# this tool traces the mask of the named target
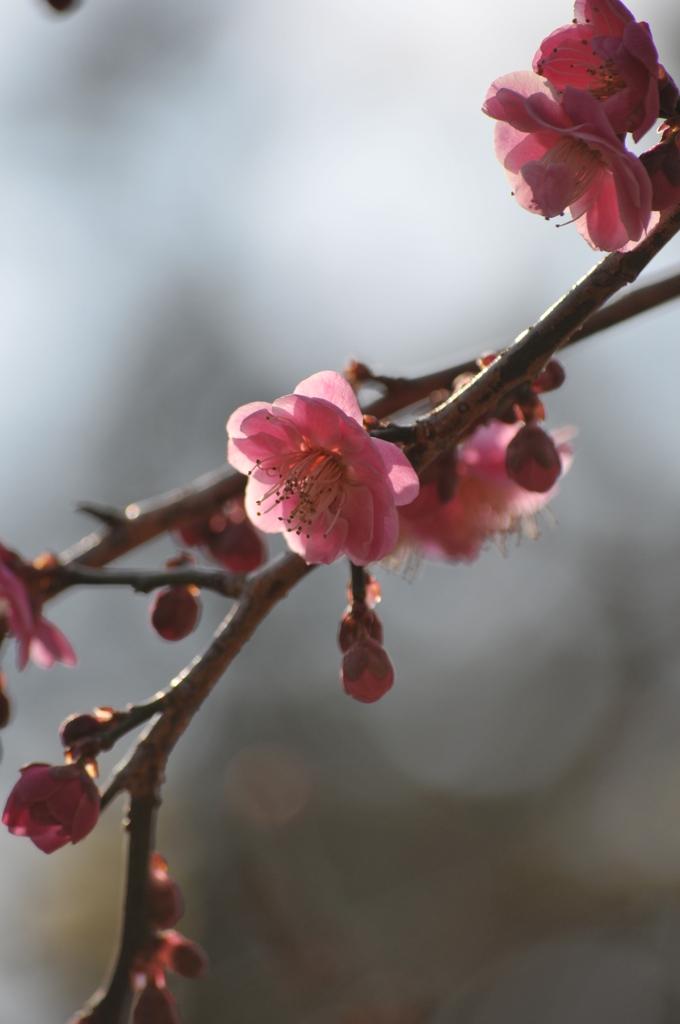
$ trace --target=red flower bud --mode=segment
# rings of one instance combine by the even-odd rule
[[[156,632],[164,639],[170,641],[177,641],[186,637],[193,631],[198,623],[201,607],[197,596],[199,592],[195,586],[175,586],[161,590],[156,598],[151,611],[151,623]]]
[[[81,764],[57,767],[35,762],[21,769],[21,777],[10,794],[1,820],[13,835],[28,836],[37,847],[47,854],[71,842],[76,844],[92,831],[98,819],[100,807],[100,797],[96,786]]]
[[[11,711],[11,707],[9,699],[5,692],[6,678],[4,674],[0,671],[0,729],[4,728],[8,725]]]
[[[207,544],[208,551],[214,560],[233,572],[250,572],[262,565],[266,557],[266,550],[261,535],[245,517],[240,523],[227,518],[221,532],[212,532]]]
[[[194,979],[200,977],[206,973],[209,967],[209,961],[207,955],[200,945],[188,939],[177,931],[171,930],[162,933],[162,944],[157,957],[171,970],[187,978]]]
[[[376,613],[368,607],[364,601],[355,600],[344,612],[339,626],[338,643],[341,651],[346,652],[359,640],[369,636],[382,645],[383,639],[383,626]]]
[[[133,1024],[181,1024],[177,1003],[173,995],[165,988],[160,989],[150,982],[142,992],[135,1007],[133,1015]]]
[[[67,748],[77,745],[84,740],[95,739],[98,733],[125,717],[125,713],[117,711],[110,707],[94,708],[93,713],[77,713],[70,716],[61,723],[59,735],[62,745]]]
[[[375,639],[365,638],[357,641],[344,655],[340,674],[343,687],[348,695],[364,703],[372,703],[381,698],[394,684],[394,668],[385,650]]]
[[[560,457],[552,438],[535,423],[529,423],[520,429],[508,445],[506,453],[506,467],[508,475],[525,490],[544,494],[552,488],[561,474],[562,468]]]
[[[549,360],[546,366],[533,380],[531,384],[532,390],[537,394],[548,392],[559,388],[564,382],[566,378],[566,374],[562,364],[555,358]]]
[[[167,871],[167,864],[158,853],[154,853],[151,860],[149,876],[148,905],[149,922],[156,928],[163,929],[172,927],[184,915],[184,902],[178,885],[169,875]]]

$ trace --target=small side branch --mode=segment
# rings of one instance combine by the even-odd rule
[[[229,466],[198,478],[185,488],[172,491],[158,497],[129,505],[123,512],[117,513],[111,509],[102,510],[92,505],[80,506],[83,510],[107,522],[107,529],[101,533],[91,534],[60,555],[60,562],[65,565],[76,562],[83,566],[100,567],[164,533],[206,518],[219,511],[227,501],[243,493],[247,478],[232,471]]]
[[[57,593],[74,586],[129,586],[137,592],[148,593],[158,588],[172,586],[193,586],[214,591],[228,598],[238,598],[244,587],[245,575],[191,566],[165,570],[108,569],[94,569],[73,563],[40,573],[39,588],[49,594]]]
[[[122,790],[127,789],[134,796],[140,788],[142,793],[148,791],[149,777],[158,778],[162,775],[167,758],[194,715],[229,665],[274,605],[288,594],[289,590],[315,567],[306,564],[298,555],[290,554],[281,557],[269,565],[249,576],[241,597],[222,624],[209,648],[179,675],[162,699],[164,706],[159,718],[141,738],[125,760],[117,766],[102,796],[103,808]]]
[[[479,374],[480,368],[476,360],[469,360],[430,374],[415,378],[395,378],[377,375],[366,377],[366,382],[375,383],[385,386],[385,394],[367,406],[363,412],[382,420],[408,406],[425,400],[434,392],[445,389],[450,391],[453,380],[463,373]],[[618,300],[596,311],[589,316],[583,326],[575,331],[562,347],[566,347],[618,324],[680,296],[680,272],[663,280],[633,289]]]
[[[561,348],[594,311],[625,285],[634,281],[659,251],[680,229],[680,202],[672,208],[652,234],[629,253],[611,253],[597,265],[493,362],[482,370],[477,376],[428,415],[416,421],[412,429],[412,443],[405,449],[414,466],[420,473],[439,451],[448,447],[466,434],[480,418],[492,411],[503,397],[519,384],[530,380],[543,368],[550,357]]]

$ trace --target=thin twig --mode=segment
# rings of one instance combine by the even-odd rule
[[[162,587],[177,586],[193,586],[214,591],[226,597],[238,598],[244,587],[245,574],[227,572],[192,566],[162,570],[122,569],[94,569],[72,564],[41,573],[39,586],[48,593],[59,592],[74,586],[131,586],[136,592],[147,593]]]
[[[140,787],[142,792],[148,791],[150,772],[154,778],[161,778],[169,754],[194,714],[259,624],[277,602],[287,595],[291,588],[313,568],[296,555],[287,554],[249,576],[240,599],[220,627],[210,647],[174,680],[166,696],[166,706],[159,718],[141,738],[125,760],[117,766],[102,796],[102,807],[106,806],[118,792],[127,788],[134,796]]]
[[[657,228],[631,252],[610,254],[598,264],[537,321],[535,325],[524,332],[492,363],[481,371],[477,376],[428,415],[417,420],[412,429],[412,442],[407,447],[407,453],[417,471],[422,471],[438,452],[450,446],[461,437],[483,416],[493,410],[501,399],[519,384],[530,380],[541,371],[550,357],[564,345],[575,331],[582,326],[588,317],[624,285],[633,281],[667,242],[680,230],[680,202],[665,215]]]
[[[206,518],[220,510],[228,500],[242,494],[245,488],[246,478],[229,467],[224,467],[199,478],[184,488],[175,490],[154,498],[129,505],[123,512],[117,514],[111,509],[105,509],[108,528],[101,533],[90,534],[60,555],[59,560],[64,565],[76,562],[82,566],[100,567],[164,533]],[[95,506],[87,506],[87,511],[103,519],[101,514],[95,513]]]
[[[365,383],[378,383],[385,387],[386,393],[363,409],[365,413],[383,419],[409,406],[424,400],[434,392],[450,388],[454,379],[464,373],[478,374],[480,369],[477,360],[469,360],[418,378],[393,378],[388,376],[376,375],[365,378]],[[633,289],[618,300],[592,313],[581,328],[575,331],[562,347],[566,347],[620,323],[680,296],[680,272],[660,281]]]

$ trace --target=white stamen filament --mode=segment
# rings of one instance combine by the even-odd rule
[[[321,514],[329,510],[334,514],[332,522],[326,531],[325,536],[332,529],[345,502],[345,476],[342,461],[336,453],[319,450],[303,449],[283,456],[273,456],[267,459],[257,461],[257,469],[264,470],[267,475],[276,478],[274,483],[257,502],[260,507],[273,498],[272,503],[257,514],[266,514],[285,501],[298,499],[287,515],[278,517],[286,524],[287,532],[296,532],[299,536],[304,530],[308,530]]]

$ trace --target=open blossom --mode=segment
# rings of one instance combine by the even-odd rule
[[[73,667],[77,661],[76,656],[66,637],[51,623],[42,616],[39,605],[32,599],[24,583],[8,566],[16,557],[0,544],[0,624],[5,618],[10,633],[18,642],[18,667],[22,671],[30,657],[39,667],[50,668],[57,660]]]
[[[530,72],[519,72],[497,79],[489,89],[483,111],[498,121],[495,131],[496,156],[504,167],[518,203],[529,211],[549,218],[560,215],[568,208],[580,232],[593,248],[613,251],[641,238],[650,221],[652,193],[649,177],[637,157],[627,151],[615,133],[602,106],[591,93],[566,86],[561,104],[555,100],[551,87],[542,79]]]
[[[574,23],[557,29],[543,41],[534,58],[533,67],[538,74],[544,76],[559,92],[569,86],[588,91],[601,103],[616,133],[632,132],[636,142],[654,125],[660,110],[660,86],[668,87],[668,76],[662,71],[648,24],[636,22],[630,11],[618,0],[576,0]]]
[[[431,464],[422,476],[420,494],[412,504],[400,511],[400,548],[405,551],[415,549],[427,557],[457,561],[473,561],[486,541],[519,531],[523,525],[533,524],[533,517],[555,496],[557,485],[542,493],[526,490],[509,477],[506,466],[506,453],[509,444],[523,426],[521,422],[509,425],[493,419],[488,426],[480,426],[459,448],[455,460],[446,452]],[[571,465],[571,449],[568,441],[572,433],[569,429],[552,433],[565,473]]]
[[[51,853],[70,842],[77,843],[92,831],[98,820],[100,805],[99,791],[81,764],[61,766],[33,763],[21,768],[21,777],[10,794],[1,820],[13,835],[26,836],[43,852]]]
[[[680,140],[680,117],[676,117],[665,123],[661,143],[644,153],[640,158],[651,180],[653,193],[652,206],[654,210],[662,211],[680,200],[680,151],[678,147]]]
[[[394,548],[398,534],[397,506],[408,504],[418,495],[418,477],[402,451],[394,444],[370,437],[363,426],[363,417],[352,388],[340,374],[326,370],[302,381],[293,393],[270,403],[254,402],[235,411],[226,426],[229,434],[228,458],[233,467],[249,476],[244,504],[249,517],[263,532],[284,533],[289,547],[310,563],[331,563],[343,553],[359,566],[382,558]]]

